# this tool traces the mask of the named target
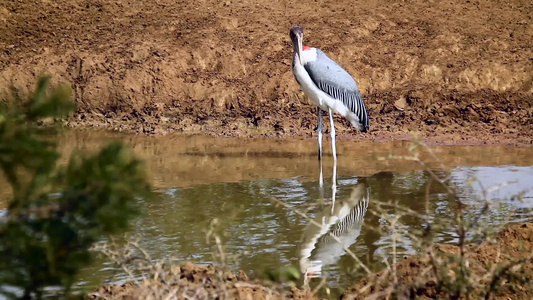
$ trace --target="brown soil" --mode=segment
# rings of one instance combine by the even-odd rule
[[[477,275],[479,285],[490,286],[493,276],[483,277],[490,274],[494,266],[509,266],[508,272],[500,272],[499,279],[496,283],[492,296],[497,299],[533,299],[533,223],[521,223],[511,225],[502,230],[497,237],[497,243],[493,244],[469,245],[464,248],[469,265],[469,271]],[[422,257],[409,257],[396,265],[398,284],[392,291],[386,289],[394,286],[392,272],[383,271],[377,274],[378,281],[364,279],[345,291],[340,299],[362,299],[370,293],[383,294],[376,299],[390,299],[390,295],[394,294],[400,298],[443,299],[453,299],[453,295],[437,286],[438,281],[430,270],[431,266],[428,256]],[[437,250],[444,254],[448,254],[458,257],[460,253],[460,248],[452,245],[437,245]],[[447,269],[447,275],[452,281],[458,277],[450,264]],[[514,265],[509,262],[522,261],[523,263]],[[480,294],[470,298],[481,299]],[[360,292],[366,287],[365,292]]]
[[[11,84],[24,89],[32,87],[38,75],[46,73],[53,74],[55,80],[72,82],[79,110],[69,125],[80,127],[100,127],[151,134],[178,132],[238,136],[312,136],[316,124],[315,109],[299,88],[290,71],[291,57],[288,29],[297,23],[304,27],[306,44],[321,48],[350,72],[358,82],[371,116],[371,132],[362,134],[337,117],[339,138],[377,140],[408,137],[408,131],[418,131],[430,141],[449,143],[486,143],[533,144],[533,5],[530,0],[490,1],[449,1],[433,0],[391,1],[387,0],[343,1],[288,0],[274,1],[230,0],[226,1],[142,0],[54,0],[10,1],[0,0],[0,87],[5,88]]]
[[[277,290],[273,288],[269,288],[249,280],[246,274],[242,271],[237,275],[211,265],[205,266],[187,263],[179,267],[174,268],[171,272],[158,279],[146,279],[137,285],[133,282],[129,282],[119,286],[104,286],[100,288],[95,292],[88,295],[88,299],[102,300],[107,299],[141,299],[145,300],[166,299],[272,299],[272,300],[289,298],[294,299],[319,299],[313,296],[311,292],[293,288],[289,291]]]
[[[249,279],[242,270],[238,275],[210,266],[196,266],[191,263],[187,263],[156,279],[145,279],[137,285],[131,282],[118,286],[104,286],[89,295],[89,299],[171,299],[171,295],[181,295],[177,299],[185,299],[194,295],[196,299],[279,299],[284,298],[307,299],[317,299],[311,292],[292,287],[290,291],[270,288]],[[508,226],[499,233],[494,244],[469,245],[465,247],[471,271],[481,276],[486,275],[494,264],[501,266],[509,265],[509,262],[523,259],[526,263],[514,265],[510,270],[515,276],[509,276],[509,273],[502,272],[496,285],[493,295],[496,299],[533,299],[533,223],[521,223]],[[373,284],[365,288],[370,281],[367,277],[342,293],[341,299],[362,299],[372,293],[375,299],[392,299],[389,295],[392,291],[401,299],[406,298],[439,299],[451,297],[447,292],[438,289],[431,272],[427,272],[429,264],[427,257],[409,257],[396,265],[398,284],[393,290],[387,292],[386,287],[391,287],[394,281],[390,272],[383,271],[377,274],[380,284]],[[447,254],[459,255],[459,248],[451,245],[437,245],[437,250]],[[486,287],[490,281],[491,276],[483,280]],[[454,277],[453,271],[449,271],[449,276]]]

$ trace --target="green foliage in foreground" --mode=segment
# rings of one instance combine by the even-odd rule
[[[104,235],[118,232],[127,228],[128,220],[139,211],[134,197],[147,196],[150,189],[141,167],[141,163],[119,142],[112,143],[93,156],[73,155],[65,168],[57,168],[59,155],[53,140],[54,127],[43,127],[36,124],[66,116],[74,110],[74,104],[71,98],[71,90],[67,85],[48,89],[49,78],[39,79],[35,93],[25,101],[14,92],[11,100],[0,102],[0,173],[9,183],[13,192],[6,211],[0,215],[0,295],[15,297],[12,287],[24,290],[23,298],[41,298],[43,289],[49,287],[60,287],[67,293],[79,270],[90,262],[89,247]]]

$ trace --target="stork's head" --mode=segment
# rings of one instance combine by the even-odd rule
[[[298,54],[298,58],[301,65],[302,63],[301,56],[303,41],[302,43],[303,37],[303,28],[298,25],[294,25],[290,30],[290,35],[293,47],[294,52]]]

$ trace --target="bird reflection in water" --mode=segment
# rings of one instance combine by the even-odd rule
[[[332,203],[319,212],[307,227],[304,232],[299,254],[300,271],[303,275],[304,280],[303,287],[307,289],[309,285],[310,278],[321,277],[323,267],[335,263],[346,253],[346,249],[353,245],[360,234],[365,214],[367,210],[370,198],[370,189],[367,184],[365,178],[360,178],[354,187],[349,198],[341,200],[337,203],[335,202],[336,184],[336,164],[335,162],[333,167],[332,190]],[[322,166],[320,166],[320,177],[319,181],[321,193],[323,193],[322,174]]]

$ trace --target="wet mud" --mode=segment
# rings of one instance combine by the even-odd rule
[[[179,300],[191,298],[198,299],[270,299],[274,300],[283,299],[321,299],[316,297],[309,291],[305,291],[294,287],[289,290],[283,290],[265,286],[249,279],[245,272],[240,271],[236,274],[211,265],[195,265],[189,262],[180,266],[174,267],[171,272],[164,274],[162,279],[145,279],[139,285],[132,282],[114,286],[103,286],[85,298],[94,300],[115,299],[170,299],[177,295]]]
[[[530,145],[533,141],[533,7],[528,0],[510,0],[504,5],[497,1],[336,1],[288,0],[271,2],[244,0],[224,1],[204,0],[112,1],[59,0],[55,1],[0,1],[0,87],[15,86],[24,90],[31,88],[40,74],[52,74],[56,82],[71,82],[79,109],[68,125],[76,127],[103,128],[147,134],[204,133],[220,136],[252,136],[313,137],[316,124],[315,108],[303,94],[290,71],[292,52],[287,30],[297,22],[305,28],[305,44],[321,48],[356,78],[370,114],[370,133],[361,134],[340,117],[336,118],[339,139],[372,140],[408,139],[414,130],[433,143]]]
[[[471,277],[480,279],[476,284],[488,286],[494,277],[489,275],[494,271],[494,266],[499,264],[500,268],[494,287],[491,299],[531,299],[533,295],[533,287],[531,279],[533,278],[533,262],[530,257],[533,252],[533,223],[517,223],[508,226],[499,233],[496,239],[496,243],[484,243],[480,245],[469,245],[465,247],[466,258],[469,264],[468,271],[476,275]],[[436,275],[430,271],[431,265],[428,255],[420,257],[408,257],[396,265],[397,285],[394,290],[404,297],[410,298],[417,297],[421,299],[451,299],[455,296],[448,291],[439,288],[436,284]],[[380,283],[374,283],[370,280],[364,279],[345,291],[340,299],[364,299],[369,293],[384,293],[379,299],[385,299],[390,292],[386,291],[395,280],[389,269],[376,274],[381,278]],[[460,247],[453,245],[437,245],[435,250],[446,254],[460,256]],[[449,276],[449,281],[458,280],[460,275],[449,269],[445,276]],[[470,295],[474,298],[480,298],[482,294],[477,291],[472,291]],[[361,292],[368,283],[367,291]],[[513,264],[514,261],[519,261],[522,263]]]

